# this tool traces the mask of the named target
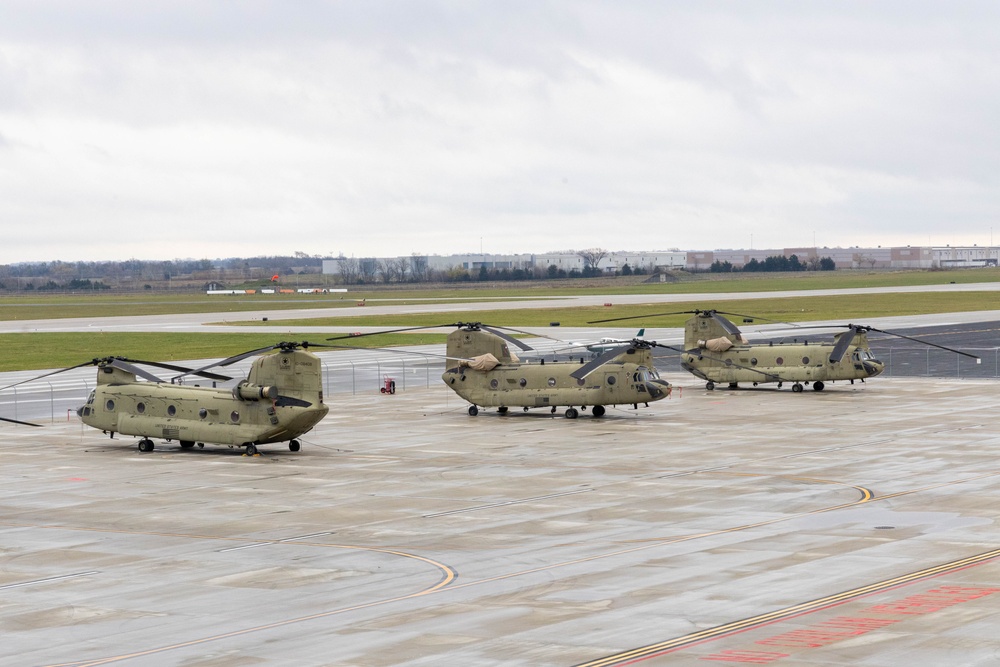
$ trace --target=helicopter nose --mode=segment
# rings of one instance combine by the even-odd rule
[[[663,380],[650,380],[645,383],[647,391],[652,399],[656,400],[670,395],[671,391],[671,387],[669,383]]]
[[[863,362],[863,366],[870,377],[876,376],[880,374],[884,371],[884,363],[877,360],[868,360]]]

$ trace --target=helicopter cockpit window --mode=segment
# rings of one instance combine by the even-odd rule
[[[92,391],[89,395],[89,396],[86,403],[89,405],[93,404],[94,401],[96,396],[96,391]]]
[[[115,407],[115,403],[113,400],[109,399],[106,403],[106,410],[110,412],[110,411],[114,411]]]
[[[617,382],[616,376],[610,374],[607,378],[607,382],[609,385],[613,385]]]

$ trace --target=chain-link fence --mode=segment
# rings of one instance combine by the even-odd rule
[[[350,394],[355,395],[378,394],[389,388],[396,392],[438,386],[444,367],[442,359],[429,359],[415,356],[384,359],[350,360],[322,358],[324,395]],[[25,421],[72,419],[77,408],[82,405],[95,386],[92,369],[86,367],[73,377],[29,382],[7,390],[0,394],[0,416]],[[964,350],[980,357],[980,363],[954,352],[924,347],[892,347],[875,355],[887,365],[882,377],[910,377],[980,379],[1000,379],[1000,347]],[[678,353],[656,356],[656,367],[662,372],[686,374],[680,366]]]

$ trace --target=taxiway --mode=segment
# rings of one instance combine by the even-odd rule
[[[395,395],[331,395],[331,413],[293,454],[276,445],[252,459],[221,447],[190,451],[158,443],[155,452],[139,455],[131,438],[112,440],[73,421],[2,429],[0,501],[0,663],[11,666],[176,665],[214,667],[257,665],[488,665],[561,666],[756,664],[868,666],[990,664],[1000,659],[1000,565],[998,388],[994,380],[883,379],[863,385],[836,385],[821,394],[769,390],[706,392],[687,375],[670,375],[681,391],[645,410],[612,409],[604,419],[567,419],[542,413],[466,416],[465,404],[443,387],[409,389]]]

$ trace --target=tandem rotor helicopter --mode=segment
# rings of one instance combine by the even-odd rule
[[[638,339],[625,341],[588,362],[579,361],[525,362],[510,351],[509,344],[529,352],[532,348],[501,330],[536,335],[506,327],[496,327],[483,324],[458,322],[453,324],[426,326],[359,334],[363,336],[442,327],[457,327],[447,336],[446,368],[441,378],[449,388],[471,404],[468,409],[469,416],[476,416],[482,407],[496,407],[499,414],[506,414],[510,408],[520,407],[525,411],[536,408],[549,408],[553,415],[559,407],[566,407],[564,417],[574,419],[590,405],[592,415],[597,419],[606,413],[606,407],[629,403],[635,408],[668,397],[671,392],[671,384],[660,378],[653,364],[651,351],[658,343]],[[357,336],[328,338],[333,341]]]
[[[183,449],[206,443],[244,449],[247,455],[256,455],[260,445],[288,441],[289,451],[300,451],[298,437],[310,431],[330,410],[323,402],[320,359],[306,350],[310,343],[282,343],[245,352],[198,369],[191,369],[176,365],[114,357],[95,359],[1,388],[6,389],[48,376],[91,365],[97,366],[97,386],[77,412],[82,422],[105,433],[139,436],[138,451],[149,452],[155,448],[152,438],[178,442]],[[230,389],[180,385],[177,380],[190,374],[212,380],[227,381],[233,378],[209,372],[210,368],[227,366],[253,356],[259,356],[252,363],[247,377]],[[181,373],[168,382],[140,368],[137,364],[159,367]]]
[[[743,316],[745,322],[763,318],[711,310],[695,310],[616,318],[587,322],[591,324],[681,314],[693,314],[686,322],[684,349],[681,354],[681,367],[706,381],[706,389],[713,390],[718,383],[727,383],[730,388],[737,388],[740,383],[777,383],[779,389],[786,382],[792,383],[792,390],[799,393],[810,383],[815,391],[823,391],[826,382],[864,380],[882,373],[885,365],[871,352],[866,333],[872,331],[905,339],[956,353],[980,361],[977,356],[930,342],[865,325],[806,326],[798,328],[845,328],[844,332],[835,335],[833,343],[749,343],[737,326],[723,315]]]

